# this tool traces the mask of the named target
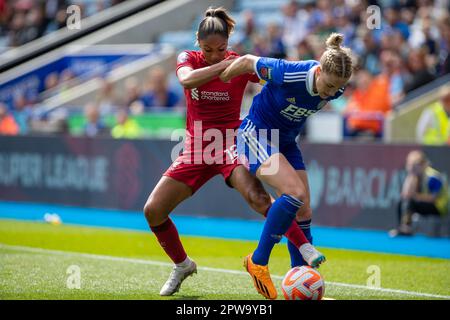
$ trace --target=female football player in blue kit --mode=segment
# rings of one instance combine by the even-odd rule
[[[318,112],[329,101],[337,98],[344,92],[344,87],[350,79],[353,69],[350,49],[341,46],[343,39],[343,35],[333,33],[326,41],[327,48],[318,61],[292,61],[247,55],[238,58],[221,73],[220,78],[225,82],[238,75],[255,72],[266,83],[259,94],[254,97],[248,116],[243,120],[238,133],[238,150],[239,158],[249,171],[276,190],[278,197],[270,209],[256,250],[245,258],[244,265],[251,276],[258,292],[269,299],[275,299],[277,294],[268,269],[269,256],[275,244],[279,242],[282,236],[295,218],[311,243],[312,239],[310,228],[312,211],[310,207],[309,185],[301,152],[295,140],[308,116]],[[288,242],[292,266],[305,264],[300,254],[294,251],[293,244]]]

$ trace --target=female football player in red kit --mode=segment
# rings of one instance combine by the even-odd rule
[[[236,53],[228,50],[228,39],[235,25],[234,21],[223,8],[208,8],[196,34],[200,51],[184,51],[178,56],[176,73],[180,83],[184,88],[187,105],[186,126],[186,138],[183,152],[166,171],[150,195],[144,207],[145,216],[150,227],[156,236],[161,246],[174,263],[175,267],[159,293],[164,296],[171,295],[178,291],[184,279],[196,272],[196,264],[187,255],[182,245],[178,232],[169,215],[180,203],[194,194],[200,187],[217,174],[221,174],[228,185],[238,190],[253,209],[261,214],[265,215],[271,205],[271,199],[259,180],[248,173],[245,168],[237,163],[235,139],[235,131],[240,125],[240,109],[245,87],[249,81],[259,82],[259,78],[255,75],[246,74],[235,78],[228,83],[223,83],[218,76],[237,57]],[[310,244],[297,224],[293,222],[291,227],[286,234],[287,238],[298,248],[307,263],[314,266],[322,261],[322,255]],[[207,151],[211,141],[202,138],[208,135],[208,131],[221,134],[223,139],[215,139],[216,152]]]

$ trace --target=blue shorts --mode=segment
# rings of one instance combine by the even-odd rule
[[[237,151],[239,160],[251,173],[255,174],[259,167],[272,155],[278,153],[283,154],[295,170],[305,170],[302,154],[295,140],[293,141],[288,141],[280,139],[278,130],[263,129],[259,128],[247,117],[242,122],[237,135]]]

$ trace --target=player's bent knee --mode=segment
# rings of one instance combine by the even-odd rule
[[[270,197],[266,192],[262,192],[251,190],[248,193],[248,195],[249,203],[252,208],[253,209],[259,213],[264,215],[267,210],[267,208],[271,205],[271,201]]]
[[[297,220],[302,221],[308,220],[312,219],[312,210],[309,206],[307,207],[303,207],[298,211],[296,216]]]
[[[150,203],[148,201],[144,206],[143,213],[144,211],[144,215],[147,221],[148,221],[149,223],[152,218],[152,213],[153,211]]]
[[[144,214],[146,219],[150,226],[155,226],[159,225],[164,222],[167,218],[168,215],[163,213],[152,201],[149,201],[145,204],[144,209]]]

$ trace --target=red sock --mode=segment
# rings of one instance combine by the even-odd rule
[[[297,223],[295,219],[294,219],[288,230],[287,230],[285,234],[286,238],[290,241],[298,248],[302,245],[309,242],[304,233],[301,229]]]
[[[161,246],[167,254],[175,264],[183,262],[187,257],[187,255],[180,240],[178,232],[175,226],[169,217],[164,223],[158,226],[154,227],[150,227],[156,236]]]
[[[295,219],[294,219],[288,230],[287,230],[285,234],[286,238],[290,241],[298,248],[302,245],[309,242],[308,240],[301,229],[297,223]],[[264,214],[264,217],[267,217],[268,212],[271,207],[270,205]]]

